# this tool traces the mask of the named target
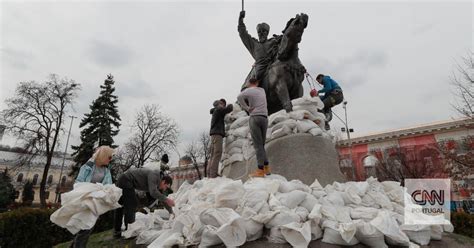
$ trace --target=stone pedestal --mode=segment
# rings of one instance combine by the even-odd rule
[[[289,180],[298,179],[309,186],[316,178],[323,186],[333,183],[334,181],[341,182],[345,181],[343,174],[340,171],[338,163],[338,155],[334,145],[330,140],[321,136],[313,136],[310,134],[294,134],[270,141],[265,145],[272,171],[272,173],[281,175],[285,177]],[[255,155],[250,160],[234,163],[222,169],[222,174],[233,179],[241,179],[245,182],[248,178],[248,174],[257,169]]]

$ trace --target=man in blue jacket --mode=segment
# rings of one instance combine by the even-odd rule
[[[324,114],[325,114],[330,112],[332,107],[341,103],[344,99],[343,93],[341,88],[336,81],[334,81],[331,77],[321,74],[319,74],[316,78],[316,80],[319,84],[323,85],[323,89],[319,90],[319,93],[324,93],[324,95],[320,97],[324,104],[324,108],[323,110]],[[326,131],[330,129],[329,123],[326,121],[325,127]]]

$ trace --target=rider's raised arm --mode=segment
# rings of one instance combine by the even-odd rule
[[[253,39],[248,32],[245,25],[243,20],[245,16],[245,11],[241,11],[239,16],[238,29],[239,35],[243,43],[252,55],[253,53],[254,47],[254,43]]]

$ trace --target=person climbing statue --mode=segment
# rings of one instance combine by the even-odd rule
[[[319,98],[323,101],[324,105],[323,113],[327,116],[327,114],[331,112],[331,108],[343,102],[344,98],[342,89],[337,82],[327,75],[320,74],[316,76],[316,80],[319,84],[323,85],[323,89],[319,90],[318,93],[325,93]],[[329,120],[325,121],[325,129],[328,130],[330,129]]]

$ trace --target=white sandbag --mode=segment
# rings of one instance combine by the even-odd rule
[[[235,154],[241,154],[243,153],[243,149],[239,147],[234,147],[228,151],[224,151],[231,156]]]
[[[344,192],[346,188],[346,184],[345,183],[333,182],[333,184],[332,184],[335,190],[337,191]]]
[[[431,225],[431,240],[442,240],[443,227],[440,225]]]
[[[304,201],[306,197],[306,193],[302,191],[298,190],[294,190],[294,191],[287,193],[278,193],[275,195],[276,197],[282,204],[290,209],[296,208],[300,203]]]
[[[454,230],[454,226],[450,223],[442,225],[444,233],[445,232],[447,232],[452,233]]]
[[[232,148],[237,147],[242,148],[245,142],[247,142],[247,139],[246,138],[242,138],[240,137],[238,138],[234,141],[228,144],[226,144],[225,150],[228,151],[226,150],[231,150]]]
[[[162,233],[167,230],[162,230],[151,229],[143,231],[138,235],[138,236],[136,240],[136,244],[144,244],[146,245],[150,244],[162,234]]]
[[[313,183],[309,186],[312,191],[315,190],[323,190],[323,188],[317,179],[315,179]]]
[[[386,240],[389,245],[394,245],[409,246],[409,239],[407,235],[401,230],[396,220],[391,216],[389,212],[385,210],[380,210],[376,218],[369,222],[373,226],[376,228],[386,236]]]
[[[352,219],[360,219],[367,222],[372,220],[377,217],[379,211],[380,210],[375,208],[369,207],[357,206],[359,207],[352,208],[350,211],[350,215]]]
[[[269,193],[269,194],[273,194],[277,192],[279,188],[281,180],[275,179],[273,178],[276,178],[277,174],[273,174],[264,178],[251,178],[245,182],[244,187],[245,191],[250,191],[263,190]],[[269,196],[267,196],[268,200]]]
[[[319,224],[322,218],[322,214],[321,211],[322,205],[320,204],[315,204],[311,212],[309,213],[308,218],[308,219],[312,220],[315,224]]]
[[[247,116],[243,116],[245,117],[241,117],[237,119],[230,125],[230,129],[236,129],[249,124],[249,118],[251,117]]]
[[[309,211],[306,208],[302,207],[297,207],[294,209],[291,210],[293,211],[300,217],[300,221],[299,221],[300,223],[305,222],[308,220]]]
[[[243,212],[244,209],[250,209],[256,213],[260,212],[260,211],[263,207],[268,206],[269,193],[266,191],[262,189],[253,190],[249,190],[244,186],[244,187],[246,191],[243,197],[240,202],[238,207],[236,211],[239,213]]]
[[[262,236],[263,232],[263,224],[256,221],[252,219],[252,216],[256,216],[258,214],[257,213],[250,209],[247,208],[243,210],[241,214],[242,218],[241,222],[244,229],[246,231],[247,241],[253,241],[258,239]]]
[[[387,193],[393,190],[397,189],[401,189],[400,182],[394,181],[382,181],[381,183],[385,192]]]
[[[205,225],[203,228],[202,232],[201,241],[199,245],[199,248],[203,248],[221,244],[223,243],[221,239],[218,237],[217,232],[217,228],[213,226],[209,225]]]
[[[244,160],[248,160],[255,155],[255,150],[251,141],[248,141],[244,143],[242,147],[242,152],[244,159]]]
[[[340,226],[336,222],[326,221],[323,224],[324,232],[322,242],[332,244],[334,244],[346,246],[350,246],[358,244],[359,242],[355,236],[355,232],[354,230],[350,230],[348,231],[354,233],[352,237],[352,238],[347,241],[345,241],[341,233],[347,232],[344,230],[340,230]],[[349,234],[344,236],[346,237],[350,236],[350,233]]]
[[[323,217],[324,218],[333,221],[341,223],[347,223],[352,221],[352,220],[350,216],[350,209],[347,207],[341,206],[327,205],[323,205],[321,208],[321,213]]]
[[[316,127],[311,129],[310,128],[309,133],[312,134],[314,136],[319,136],[323,134],[323,130],[319,127]]]
[[[142,212],[137,212],[135,215],[135,222],[128,225],[128,226],[127,230],[123,231],[122,234],[126,239],[138,236],[140,233],[151,228],[153,225],[153,218],[152,218],[146,214],[140,213]]]
[[[295,110],[289,113],[289,117],[293,120],[300,120],[307,119],[304,117],[309,117],[307,116],[312,115],[309,111],[301,109],[299,110]]]
[[[200,214],[200,218],[201,222],[205,225],[209,225],[217,227],[216,234],[222,241],[226,246],[230,247],[239,246],[246,242],[246,232],[243,225],[241,221],[241,216],[239,215],[233,210],[229,208],[211,208],[204,211]]]
[[[287,120],[280,122],[276,124],[272,127],[272,130],[276,130],[280,129],[284,126],[285,126],[292,130],[296,127],[296,121],[292,119],[287,119]]]
[[[299,222],[300,220],[300,216],[294,212],[290,210],[280,210],[272,219],[265,224],[266,229],[267,228],[274,228],[272,227],[280,226],[294,222]]]
[[[361,205],[368,207],[378,207],[386,209],[392,211],[393,209],[392,203],[391,203],[389,198],[383,193],[374,189],[369,188],[369,189],[366,194],[362,197],[362,201]]]
[[[182,234],[174,232],[171,230],[167,230],[163,232],[162,232],[159,237],[152,242],[148,247],[149,248],[170,248],[174,246],[175,245],[183,245],[184,243],[184,238],[180,235]]]
[[[353,204],[356,205],[360,205],[362,201],[361,197],[358,194],[356,189],[351,187],[348,187],[344,189],[344,193],[342,193],[343,198],[345,205]]]
[[[403,232],[408,236],[409,240],[420,245],[428,245],[430,241],[431,237],[431,227],[428,225],[401,225],[400,227]]]
[[[287,243],[287,242],[281,232],[281,226],[278,226],[271,228],[268,237],[267,235],[267,240],[271,243]]]
[[[235,163],[235,162],[244,161],[244,157],[243,154],[242,154],[236,153],[238,154],[235,154],[229,157],[229,158],[222,162],[222,163],[224,167],[229,165]]]
[[[317,107],[319,109],[325,108],[323,103],[319,97],[315,97],[303,96],[303,97],[295,99],[294,99],[291,101],[293,106],[299,106],[297,107],[308,105]]]
[[[308,120],[298,120],[296,126],[299,134],[300,133],[305,133],[309,131],[309,130],[317,127],[318,128],[320,127],[312,121]]]
[[[271,135],[271,139],[275,139],[288,135],[292,133],[292,129],[291,129],[287,126],[283,126],[282,128],[278,129],[271,129],[274,130]]]
[[[215,202],[216,207],[225,207],[229,208],[234,209],[237,207],[245,192],[242,182],[243,181],[237,180],[239,181],[233,181],[229,183],[223,185],[216,189]]]
[[[362,243],[370,247],[379,248],[385,248],[389,247],[385,244],[384,235],[383,233],[382,233],[369,223],[368,223],[364,221],[360,221],[356,223],[357,231],[355,235],[358,240]]]
[[[269,126],[273,126],[275,124],[283,121],[289,119],[289,117],[288,113],[283,109],[279,111],[270,115],[268,119],[268,124]]]
[[[95,224],[99,216],[110,210],[111,210],[121,207],[118,201],[122,194],[122,190],[113,184],[105,185],[98,183],[85,183],[75,183],[72,191],[62,194],[62,206],[50,216],[50,220],[57,225],[66,229],[73,234],[75,234],[81,230],[87,230],[92,228]]]
[[[231,129],[229,132],[231,135],[242,138],[246,138],[250,131],[249,126],[243,126],[235,129]]]
[[[314,196],[315,196],[316,200],[317,198],[318,200],[327,195],[328,194],[324,191],[320,190],[314,190],[310,193]]]
[[[279,192],[283,193],[287,193],[295,190],[299,190],[301,191],[310,193],[311,192],[311,188],[310,188],[299,180],[293,180],[289,181],[280,183]]]
[[[369,185],[366,181],[358,182],[351,181],[346,183],[346,188],[354,188],[357,192],[360,197],[363,197],[366,193],[369,187]]]
[[[292,245],[294,247],[301,248],[307,248],[311,240],[311,227],[309,222],[302,223],[298,223],[294,222],[281,226],[281,232],[286,241]]]
[[[313,114],[314,116],[317,112],[318,114],[318,107],[314,105],[301,105],[297,106],[293,106],[293,111],[297,111],[304,110],[309,112]]]
[[[305,199],[298,205],[305,208],[310,212],[311,212],[316,204],[320,202],[311,194],[309,193],[306,193],[306,195]]]
[[[235,136],[229,134],[229,135],[226,136],[224,142],[226,145],[229,144],[237,139]]]
[[[344,203],[343,193],[342,192],[334,191],[335,192],[328,193],[328,195],[322,198],[328,201],[333,205],[338,206],[342,206],[346,205]]]
[[[310,220],[306,221],[310,224],[311,230],[311,240],[316,240],[322,238],[323,234],[323,231],[319,224],[319,220],[317,223],[315,220]]]

